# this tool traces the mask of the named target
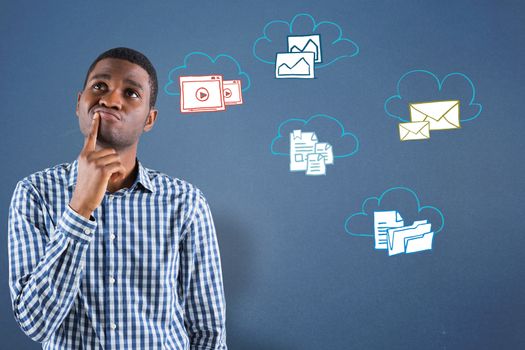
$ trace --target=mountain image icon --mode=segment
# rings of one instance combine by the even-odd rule
[[[314,63],[322,63],[321,42],[321,36],[318,34],[311,34],[309,35],[291,35],[287,37],[288,43],[288,52],[293,53],[305,53],[310,52],[314,53]]]
[[[284,53],[276,53],[275,74],[276,78],[290,78],[311,79],[315,78],[314,70],[315,60],[314,58],[315,54],[314,52],[288,52]]]
[[[310,71],[311,67],[310,66],[304,58],[302,58],[298,61],[292,66],[291,67],[285,63],[281,64],[278,68],[278,75],[280,76],[293,75],[303,75],[307,76],[310,75]]]
[[[200,101],[206,101],[209,97],[209,93],[207,89],[202,87],[198,89],[197,88],[196,94],[196,98]]]
[[[308,40],[306,44],[301,48],[295,45],[294,45],[290,48],[289,52],[313,52],[315,55],[314,59],[317,61],[319,60],[318,56],[319,50],[319,48],[317,44],[311,39],[309,40]]]

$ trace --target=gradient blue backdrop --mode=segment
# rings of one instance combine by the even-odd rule
[[[525,346],[524,258],[525,231],[523,225],[525,120],[523,113],[525,5],[518,1],[233,1],[151,1],[27,2],[2,1],[0,13],[0,78],[2,110],[0,215],[3,235],[0,251],[0,336],[2,349],[39,349],[19,329],[12,316],[8,287],[7,220],[9,202],[16,182],[32,172],[76,158],[83,142],[73,109],[88,66],[99,53],[114,46],[129,46],[146,53],[157,67],[161,89],[167,81],[169,69],[181,64],[185,55],[192,51],[232,54],[252,78],[252,87],[245,93],[245,103],[222,112],[180,115],[178,98],[159,91],[159,119],[153,131],[143,136],[138,153],[145,165],[192,182],[203,190],[212,206],[220,241],[227,303],[228,345],[233,350],[403,349],[516,349]],[[466,73],[476,84],[478,101],[484,105],[481,116],[458,131],[432,134],[430,142],[399,142],[396,120],[385,115],[382,103],[393,94],[398,77],[414,68],[428,69],[441,77],[455,71]],[[360,55],[319,71],[317,80],[307,81],[283,81],[274,79],[272,66],[260,63],[251,55],[252,44],[270,19],[288,19],[301,12],[311,13],[316,19],[335,21],[361,48]],[[406,185],[418,193],[422,203],[440,207],[446,218],[445,228],[435,240],[433,252],[390,257],[383,251],[373,251],[371,240],[348,236],[342,227],[346,216],[359,210],[362,200],[395,185]],[[337,160],[322,179],[289,173],[287,157],[272,156],[268,147],[280,122],[291,117],[305,118],[320,112],[336,117],[360,137],[361,150],[351,158]]]

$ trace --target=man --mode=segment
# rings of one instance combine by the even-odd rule
[[[208,204],[200,191],[190,184],[144,167],[136,158],[137,148],[141,134],[152,129],[157,117],[155,104],[158,87],[155,69],[143,54],[127,48],[115,48],[101,54],[89,68],[82,92],[78,94],[76,112],[85,141],[77,160],[40,171],[20,181],[15,189],[9,212],[9,238],[10,290],[15,318],[24,332],[47,349],[226,349],[225,307],[219,251],[214,225]]]

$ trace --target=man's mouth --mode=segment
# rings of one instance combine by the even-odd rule
[[[99,113],[101,119],[110,120],[121,120],[121,118],[119,114],[115,112],[105,109],[97,109],[93,112],[95,113]]]

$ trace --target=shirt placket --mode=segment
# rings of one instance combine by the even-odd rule
[[[104,277],[106,308],[106,349],[119,349],[120,339],[120,329],[122,325],[119,324],[118,311],[118,290],[117,275],[118,267],[117,260],[117,240],[120,239],[118,232],[118,194],[106,194],[104,199],[105,203],[104,207],[107,220],[104,232],[104,241],[106,245],[105,264],[105,273]]]

